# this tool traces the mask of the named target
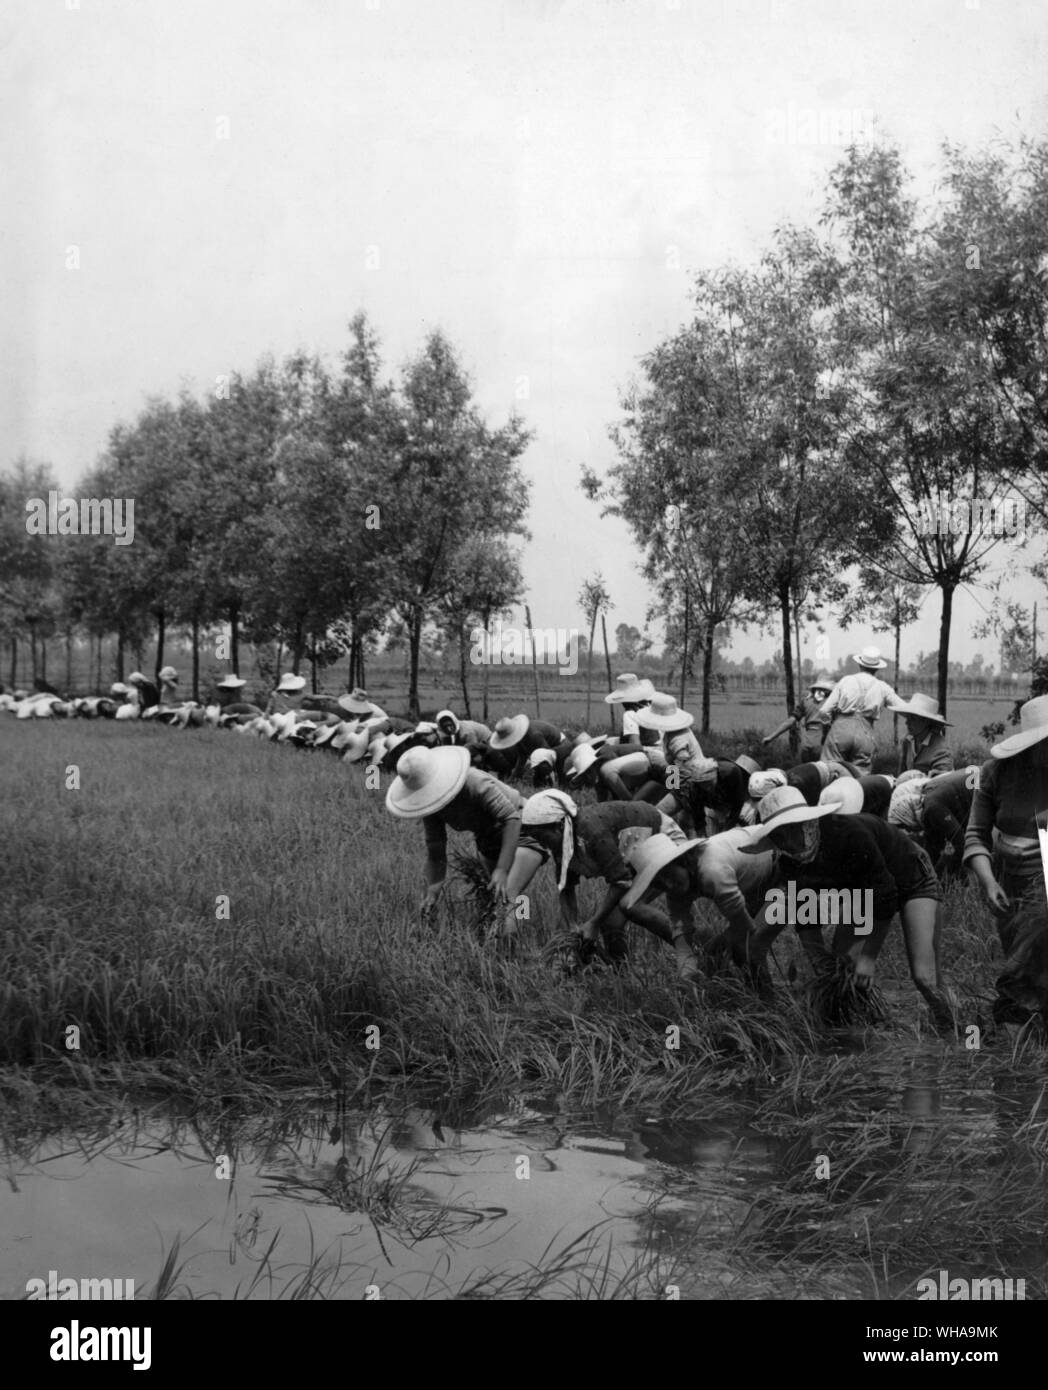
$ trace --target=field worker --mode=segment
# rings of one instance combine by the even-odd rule
[[[638,678],[634,673],[624,673],[616,678],[616,688],[604,697],[605,703],[618,706],[622,709],[622,729],[619,741],[620,745],[637,744],[641,742],[639,725],[636,718],[636,712],[647,707],[656,692],[650,680]]]
[[[650,886],[691,902],[703,897],[714,903],[727,924],[723,936],[734,960],[764,990],[770,987],[763,965],[764,948],[753,950],[767,892],[777,881],[776,859],[769,845],[756,852],[751,831],[742,825],[709,837],[670,845],[657,840],[637,844],[630,858],[637,876],[623,903],[627,907]]]
[[[556,749],[542,748],[534,750],[529,757],[524,778],[530,778],[532,785],[537,790],[560,787],[565,780],[567,763],[574,750],[570,741],[566,740]]]
[[[802,890],[849,890],[873,896],[860,898],[860,912],[869,903],[873,914],[864,921],[838,922],[833,939],[833,953],[851,960],[859,987],[872,983],[876,960],[896,912],[900,915],[911,978],[930,1008],[937,1028],[954,1030],[953,1006],[943,988],[940,957],[942,891],[927,854],[898,829],[872,815],[840,813],[838,804],[809,807],[798,789],[790,786],[769,793],[760,804],[761,833],[751,831],[755,851],[768,840],[779,854],[780,881]],[[806,956],[818,969],[830,956],[823,942],[821,925],[796,925]],[[766,923],[757,930],[757,951],[775,939],[784,923]],[[838,784],[850,797],[856,793],[843,781]]]
[[[648,763],[648,774],[640,785],[633,787],[632,794],[635,799],[657,802],[664,796],[667,776],[672,759],[668,749],[672,743],[675,757],[683,761],[685,757],[702,757],[702,750],[692,730],[694,716],[679,707],[674,697],[656,691],[648,706],[635,712],[635,717],[640,730],[641,749]],[[614,763],[605,770],[605,776],[609,777],[619,771]],[[634,770],[632,766],[624,772],[619,772],[620,777],[633,776]]]
[[[214,701],[222,713],[260,715],[264,712],[259,706],[243,700],[242,696],[247,682],[235,674],[229,673],[214,686]]]
[[[617,776],[614,780],[615,786],[603,779],[603,769],[621,756],[618,744],[612,742],[603,736],[591,740],[587,734],[587,741],[574,744],[564,764],[564,785],[570,791],[577,792],[586,787],[595,788],[598,802],[613,800],[630,800],[631,796]],[[616,796],[616,791],[626,793]],[[645,759],[644,769],[646,773],[647,764]]]
[[[833,678],[826,673],[820,673],[809,687],[807,696],[794,709],[790,717],[785,720],[771,733],[762,739],[762,745],[767,746],[786,731],[797,728],[801,731],[800,752],[801,763],[819,760],[827,727],[821,716],[821,708],[834,686]]]
[[[1020,731],[992,747],[990,760],[982,766],[966,829],[963,864],[979,886],[994,917],[1000,941],[1007,957],[1015,945],[1015,921],[1025,906],[1044,907],[1045,887],[1040,850],[1038,813],[1048,809],[1048,695],[1028,700],[1020,709]]]
[[[642,926],[673,947],[679,979],[692,980],[699,972],[692,943],[694,927],[688,902],[668,899],[670,918],[637,897],[628,908],[623,905],[634,879],[622,852],[631,835],[661,835],[683,840],[679,829],[647,802],[607,802],[579,809],[570,796],[560,792],[542,792],[527,799],[522,816],[525,833],[552,855],[560,896],[561,925],[570,934],[563,944],[569,958],[558,963],[563,972],[590,956],[599,938],[612,964],[624,963],[628,955],[627,920]],[[578,919],[577,884],[582,877],[602,879],[607,886],[604,896],[595,914],[580,925]],[[540,865],[535,859],[525,884]]]
[[[141,672],[135,671],[130,674],[127,679],[128,684],[136,691],[140,713],[144,715],[148,711],[159,706],[160,694],[156,684],[146,678]]]
[[[806,803],[813,806],[819,804],[820,797],[825,788],[838,778],[858,776],[855,770],[844,764],[819,761],[810,763],[798,764],[788,770],[786,774],[786,784],[797,787],[803,793]]]
[[[975,764],[965,768],[932,778],[913,772],[900,776],[893,791],[888,816],[889,823],[896,825],[925,848],[942,882],[961,870],[964,855],[965,835],[975,790],[980,780],[980,768]]]
[[[138,702],[137,693],[134,688],[123,682],[117,681],[111,685],[109,694],[116,703],[116,709],[113,716],[116,720],[123,721],[138,719],[140,713]]]
[[[531,753],[542,747],[555,749],[567,740],[564,732],[546,721],[533,720],[524,712],[515,716],[501,718],[497,723],[487,746],[491,751],[508,755],[509,765],[509,776],[522,777]]]
[[[447,829],[473,833],[477,851],[491,875],[487,886],[504,908],[512,904],[520,889],[510,875],[520,836],[522,796],[490,774],[471,767],[469,751],[461,747],[413,747],[400,756],[386,799],[387,810],[398,819],[422,819],[425,836],[427,889],[421,905],[422,920],[427,922],[445,886],[447,876]]]
[[[699,836],[718,833],[739,824],[743,809],[748,799],[749,780],[756,765],[747,760],[750,766],[744,766],[738,761],[689,756],[690,750],[668,739],[668,750],[673,758],[674,776],[668,776],[666,794],[657,804],[659,809],[682,824],[691,824]]]
[[[450,746],[463,746],[470,750],[472,761],[476,764],[481,760],[483,751],[489,743],[493,733],[485,723],[468,719],[461,719],[448,708],[438,712],[435,720],[440,744]]]
[[[159,673],[160,689],[160,705],[165,708],[176,708],[181,706],[184,702],[177,689],[179,677],[176,669],[169,665],[162,668]]]
[[[282,675],[279,682],[270,695],[264,711],[267,716],[295,712],[303,708],[306,682],[303,677],[287,672]]]
[[[747,783],[747,796],[739,814],[739,823],[743,825],[753,825],[759,818],[758,809],[760,800],[770,791],[777,787],[787,785],[787,773],[781,769],[771,768],[751,773]]]
[[[368,691],[356,686],[351,692],[338,697],[337,704],[346,712],[360,721],[368,722],[381,720],[387,717],[386,712],[368,697]]]
[[[887,666],[878,649],[872,646],[853,656],[860,671],[841,678],[823,702],[820,711],[820,717],[828,729],[822,751],[824,760],[846,762],[865,774],[872,771],[872,759],[875,748],[874,726],[884,705],[892,708],[899,701],[891,686],[874,674]]]
[[[908,702],[896,702],[892,712],[904,715],[908,736],[903,740],[897,772],[900,774],[914,769],[930,776],[954,771],[954,758],[946,742],[945,729],[951,727],[939,712],[939,702],[933,698],[919,693],[912,696]]]

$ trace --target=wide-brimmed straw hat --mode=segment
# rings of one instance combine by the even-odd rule
[[[129,687],[122,682],[113,682],[110,688],[110,693],[113,694],[122,694],[121,695],[129,693]]]
[[[556,755],[553,749],[545,748],[540,748],[535,750],[530,754],[527,766],[532,769],[534,769],[543,764],[552,765],[556,763]]]
[[[170,666],[164,666],[159,673],[159,680],[171,683],[178,681],[178,674],[176,669]]]
[[[566,761],[565,766],[566,775],[572,779],[576,779],[582,775],[598,761],[596,752],[592,744],[583,744],[574,749]]]
[[[694,716],[678,707],[676,700],[671,696],[657,691],[652,697],[650,705],[646,708],[636,712],[636,722],[642,727],[659,730],[679,729],[690,727],[694,722]]]
[[[826,672],[821,672],[809,685],[809,690],[823,689],[830,692],[836,683],[835,679]]]
[[[367,753],[370,743],[367,733],[360,731],[349,731],[343,738],[340,744],[337,737],[333,742],[333,747],[340,748],[342,760],[348,763],[354,763],[360,761]]]
[[[418,747],[407,750],[397,763],[396,776],[387,793],[386,808],[395,816],[401,818],[417,818],[435,813],[451,802],[465,784],[470,765],[470,753],[465,747],[443,746],[431,749]]]
[[[218,682],[216,688],[221,689],[241,689],[246,685],[246,681],[234,674],[227,674],[222,680]]]
[[[940,724],[946,727],[953,727],[941,714],[938,699],[916,692],[907,703],[900,701],[891,705],[890,709],[893,714],[914,715]]]
[[[372,710],[372,705],[368,697],[367,690],[357,687],[350,692],[339,697],[337,702],[342,709],[355,714],[370,714]]]
[[[525,712],[512,717],[503,717],[496,723],[489,746],[493,750],[507,749],[514,746],[521,741],[527,732],[530,725],[530,718]]]
[[[859,782],[852,778],[839,778],[824,788],[819,797],[819,806],[830,807],[839,814],[852,815],[862,811],[864,803],[864,791]]]
[[[839,804],[829,805],[809,806],[799,788],[789,785],[771,791],[761,799],[758,806],[761,823],[755,833],[762,838],[778,827],[820,818],[840,810]],[[840,779],[830,786],[836,786],[847,779]]]
[[[998,759],[1004,759],[1014,756],[1048,737],[1048,696],[1040,696],[1023,703],[1020,712],[1020,732],[1009,737],[991,748],[991,756]]]
[[[667,865],[688,852],[704,845],[706,840],[676,840],[665,834],[658,833],[637,840],[625,853],[625,858],[635,872],[634,881],[621,901],[621,906],[627,910],[643,896],[659,872]]]
[[[861,668],[872,671],[886,668],[888,664],[882,657],[878,648],[874,646],[866,646],[859,654],[853,654],[852,658]]]
[[[295,692],[300,691],[305,688],[306,683],[305,678],[289,672],[283,674],[276,688],[277,692]]]
[[[605,703],[634,703],[652,699],[655,693],[654,686],[649,679],[642,679],[633,673],[626,673],[617,677],[615,687],[611,692],[604,697]]]
[[[127,680],[129,684],[137,684],[145,681],[145,677],[142,672],[134,671],[128,675]]]

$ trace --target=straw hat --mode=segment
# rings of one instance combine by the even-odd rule
[[[882,657],[878,648],[874,646],[866,646],[859,654],[853,654],[852,659],[863,669],[871,671],[887,668],[888,663]]]
[[[812,807],[807,804],[800,789],[792,785],[774,789],[763,797],[759,804],[762,831],[764,835],[778,827],[798,823],[832,814],[841,809],[839,804]],[[831,785],[840,785],[840,781]]]
[[[344,735],[341,742],[336,738],[331,746],[342,749],[342,760],[348,763],[355,763],[359,761],[367,754],[370,744],[367,733],[353,731]]]
[[[813,691],[820,689],[831,691],[836,682],[832,676],[825,672],[821,672],[811,683],[808,688]]]
[[[656,692],[650,680],[638,678],[634,673],[625,673],[616,678],[615,689],[604,697],[605,703],[634,703],[652,699]]]
[[[1040,696],[1028,701],[1022,705],[1020,712],[1020,732],[1006,739],[991,748],[991,756],[998,759],[1004,759],[1014,756],[1048,737],[1048,696]]]
[[[496,724],[489,746],[495,750],[506,749],[514,746],[521,741],[527,732],[530,725],[530,717],[523,712],[513,717],[503,717]]]
[[[465,784],[470,765],[470,752],[462,747],[445,746],[431,749],[416,747],[404,752],[397,765],[397,774],[387,793],[386,808],[397,818],[417,818],[435,813],[451,802]]]
[[[145,681],[145,677],[141,672],[133,671],[127,678],[128,684],[137,684]]]
[[[649,707],[636,712],[636,720],[639,726],[651,729],[662,730],[686,728],[693,724],[694,716],[678,707],[676,700],[671,696],[657,691],[652,697]]]
[[[350,713],[359,714],[372,714],[372,706],[366,690],[357,687],[350,692],[339,697],[337,702],[341,708]]]
[[[664,867],[684,854],[705,844],[705,840],[679,841],[660,833],[640,839],[626,852],[625,857],[635,873],[634,881],[621,902],[621,906],[627,910],[643,896],[656,876]]]
[[[306,684],[305,678],[288,672],[283,674],[276,688],[277,692],[297,692],[303,690]]]
[[[746,792],[751,800],[758,801],[777,787],[787,785],[786,773],[777,767],[751,774]]]
[[[952,727],[939,712],[939,703],[937,699],[923,694],[917,693],[912,696],[908,702],[897,702],[890,706],[891,713],[906,715],[915,715],[938,723],[946,727]]]
[[[581,776],[598,761],[596,752],[592,744],[583,744],[574,749],[566,761],[565,770],[568,777],[572,779],[576,779]]]
[[[217,685],[217,689],[241,689],[246,685],[246,681],[233,674],[227,674]]]
[[[129,693],[129,689],[127,685],[119,681],[113,683],[110,688],[110,693],[122,695]]]
[[[850,778],[840,778],[827,786],[820,794],[819,806],[832,808],[834,812],[847,815],[857,814],[863,810],[864,800],[863,788],[857,780]]]
[[[739,766],[751,776],[756,773],[762,771],[760,764],[754,759],[746,755],[740,755],[733,760]]]
[[[177,683],[178,679],[178,674],[176,669],[171,666],[164,666],[159,673],[159,679],[164,682],[173,683]]]
[[[550,765],[554,765],[556,761],[556,754],[552,749],[546,748],[540,748],[533,751],[529,757],[527,767],[534,769],[544,764]]]

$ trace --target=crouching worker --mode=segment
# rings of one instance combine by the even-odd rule
[[[834,923],[833,953],[851,960],[859,988],[868,988],[873,979],[875,963],[896,912],[900,915],[911,978],[930,1009],[937,1028],[954,1030],[954,1009],[943,987],[940,958],[942,890],[927,854],[901,831],[876,816],[863,813],[849,814],[838,804],[809,807],[799,789],[789,786],[770,792],[760,803],[761,830],[751,832],[754,851],[769,841],[779,853],[780,881],[792,891],[813,890],[818,896],[819,924],[795,924],[806,955],[818,970],[831,957],[822,940],[822,912]],[[769,944],[787,923],[766,921],[757,934],[758,947]]]
[[[487,886],[504,910],[501,936],[512,937],[515,926],[513,906],[529,861],[514,865],[521,831],[521,796],[516,790],[501,783],[490,774],[471,767],[469,749],[459,746],[433,748],[415,747],[405,752],[396,764],[396,776],[387,793],[386,808],[398,819],[422,819],[425,835],[427,889],[421,905],[421,920],[428,923],[447,879],[447,829],[474,834],[477,851],[491,875]]]
[[[561,924],[567,933],[558,952],[560,969],[566,973],[592,956],[599,940],[610,963],[620,967],[628,957],[627,921],[644,927],[673,948],[679,978],[690,981],[699,973],[692,942],[693,926],[689,901],[667,894],[668,917],[650,904],[663,888],[631,896],[629,906],[624,905],[634,881],[622,848],[634,836],[652,836],[684,842],[680,830],[648,802],[603,802],[580,810],[571,797],[561,791],[535,793],[524,804],[521,859],[530,859],[530,872],[522,880],[525,885],[543,862],[538,852],[546,851],[553,860],[558,883]],[[602,879],[607,888],[594,916],[579,924],[577,893],[580,878]]]
[[[755,851],[750,830],[746,827],[736,827],[704,839],[669,842],[663,835],[636,844],[630,859],[637,876],[623,903],[627,907],[650,887],[666,892],[677,900],[691,903],[703,897],[714,902],[727,924],[724,932],[716,936],[712,930],[701,935],[705,946],[715,952],[726,945],[736,963],[763,994],[771,989],[764,962],[766,947],[757,947],[757,923],[763,911],[768,890],[778,881],[775,856],[770,845]]]

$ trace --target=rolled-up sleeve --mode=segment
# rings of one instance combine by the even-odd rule
[[[993,833],[997,811],[997,763],[991,759],[980,768],[979,781],[974,793],[965,834],[963,863],[981,856],[993,857]]]
[[[483,786],[477,789],[472,798],[479,819],[488,823],[494,822],[502,831],[509,822],[521,820],[521,805],[519,799],[514,800],[506,789],[505,791],[494,778],[485,778]]]

